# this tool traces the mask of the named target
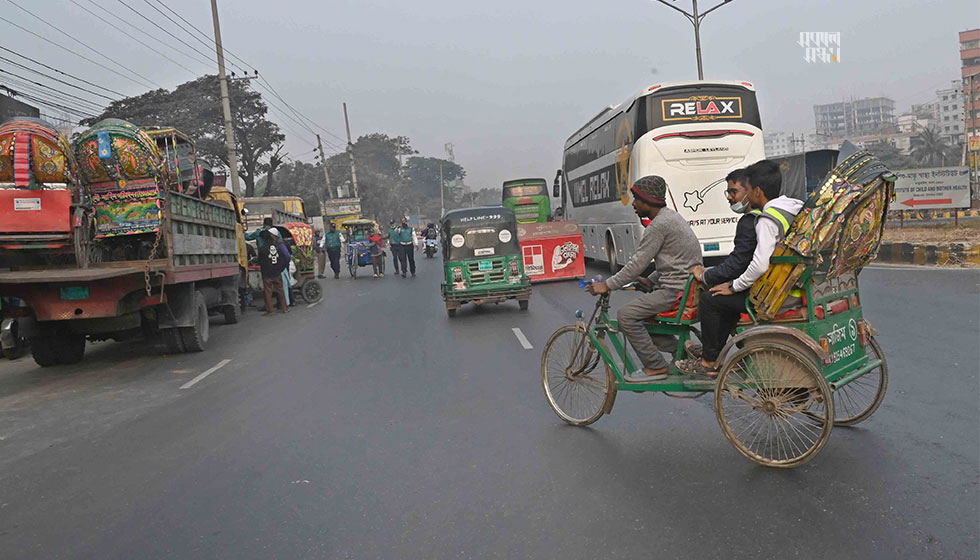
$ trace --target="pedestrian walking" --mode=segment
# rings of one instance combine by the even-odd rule
[[[409,268],[413,277],[416,277],[415,251],[418,246],[418,239],[413,228],[412,229],[408,223],[407,217],[403,217],[401,223],[397,229],[397,233],[400,247],[399,252],[399,259],[401,270],[401,277],[406,278]]]
[[[371,255],[375,278],[384,276],[384,257],[383,246],[384,242],[382,237],[376,230],[372,230],[368,238],[370,255]]]
[[[334,273],[334,279],[339,278],[340,272],[340,254],[343,238],[341,234],[337,229],[336,223],[331,222],[329,226],[329,230],[325,233],[321,244],[329,259],[330,266]]]
[[[395,220],[391,220],[389,223],[389,228],[387,234],[388,244],[392,253],[394,268],[394,272],[396,276],[399,274],[399,257],[401,248],[400,246],[398,230]]]
[[[263,282],[266,315],[271,315],[274,309],[272,303],[273,293],[278,299],[280,312],[288,313],[288,305],[282,280],[282,274],[284,270],[288,270],[290,256],[284,244],[268,230],[263,230],[259,237],[263,242],[258,256]]]
[[[322,245],[323,235],[323,231],[319,229],[314,229],[314,249],[316,254],[317,272],[316,270],[317,278],[321,279],[326,278],[324,274],[326,266],[327,254],[325,249]]]

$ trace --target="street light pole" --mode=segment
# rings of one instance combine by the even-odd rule
[[[703,72],[700,37],[700,26],[702,21],[707,14],[728,3],[734,0],[724,0],[720,3],[704,12],[699,14],[698,9],[697,0],[692,0],[693,6],[693,14],[688,12],[673,5],[664,0],[656,0],[664,5],[681,13],[691,22],[694,28],[695,34],[696,53],[698,73],[698,79],[703,80]]]
[[[241,197],[237,167],[237,153],[235,144],[228,88],[224,60],[217,5],[217,0],[211,0],[218,70],[227,148],[228,152],[229,172],[231,177],[232,191],[236,198]]]

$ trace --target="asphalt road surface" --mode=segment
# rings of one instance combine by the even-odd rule
[[[710,399],[676,400],[657,395],[620,393],[614,412],[587,429],[564,426],[545,403],[539,380],[540,352],[551,332],[593,301],[571,283],[536,286],[527,313],[514,303],[465,309],[449,320],[439,297],[440,260],[419,259],[419,278],[325,279],[326,299],[314,308],[300,306],[287,316],[264,317],[252,310],[237,327],[214,317],[207,352],[174,356],[140,342],[90,344],[84,363],[41,370],[28,358],[0,363],[0,558],[41,558],[977,558],[980,499],[979,271],[871,267],[862,274],[862,298],[889,361],[891,383],[886,400],[873,417],[856,428],[836,428],[819,457],[795,471],[762,468],[740,457],[717,425]],[[179,388],[223,361],[224,365],[186,390]],[[533,348],[526,350],[513,329],[519,329]],[[614,306],[633,297],[617,294]]]

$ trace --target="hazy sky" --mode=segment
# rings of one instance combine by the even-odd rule
[[[402,1],[219,0],[224,46],[254,66],[293,107],[338,136],[344,136],[341,102],[348,102],[353,136],[375,131],[408,136],[422,155],[444,156],[443,144],[453,142],[457,161],[467,169],[469,186],[497,186],[508,178],[533,176],[554,177],[565,138],[603,108],[650,84],[697,78],[692,27],[679,13],[651,0],[500,0],[493,2],[434,0]],[[975,0],[825,0],[818,2],[735,0],[705,18],[701,39],[706,79],[749,80],[758,87],[764,129],[772,131],[802,131],[813,127],[812,105],[855,96],[886,95],[896,100],[899,113],[912,103],[926,101],[959,76],[957,31],[980,26],[980,4]],[[215,69],[172,50],[191,51],[124,7],[123,1],[202,51],[204,46],[180,31],[149,6],[158,0],[75,0],[98,14],[93,2],[130,21],[134,33],[191,69],[193,74],[132,41],[67,0],[13,0],[59,28],[167,89]],[[131,96],[146,89],[0,21],[0,45]],[[800,31],[839,31],[842,35],[840,64],[807,64],[797,43]],[[9,0],[0,0],[0,15],[97,60],[104,61],[13,6]],[[205,31],[212,31],[209,0],[166,0],[166,4]],[[272,119],[286,124],[288,152],[310,162],[314,137],[277,113]],[[690,11],[690,0],[677,0],[676,5]],[[339,139],[324,134],[324,140],[340,145]],[[0,69],[13,69],[1,60]],[[715,2],[701,2],[702,10]]]

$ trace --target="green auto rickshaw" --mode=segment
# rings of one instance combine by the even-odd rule
[[[454,210],[447,213],[441,220],[441,246],[443,251],[445,280],[442,286],[442,293],[449,317],[453,317],[460,306],[466,303],[485,304],[517,299],[521,310],[527,310],[531,293],[530,282],[524,271],[520,246],[517,237],[517,223],[514,212],[504,207],[490,207]]]

